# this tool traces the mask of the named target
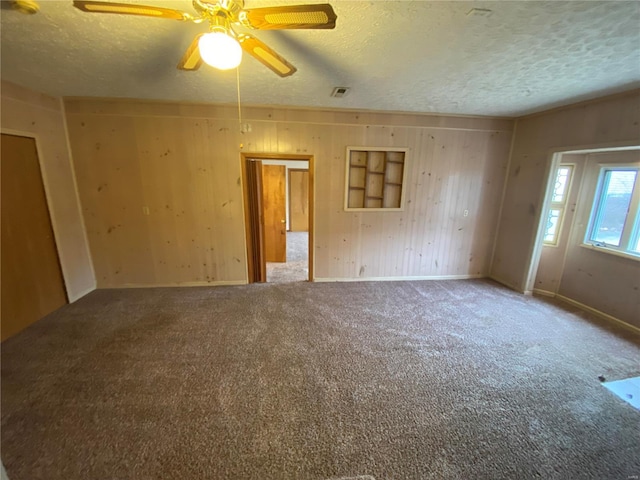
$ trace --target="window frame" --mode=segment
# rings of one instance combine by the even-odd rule
[[[589,212],[588,220],[583,238],[582,246],[633,259],[640,260],[640,251],[630,250],[633,240],[637,241],[640,236],[640,165],[636,163],[599,163],[598,168],[598,174]],[[636,175],[630,200],[618,246],[604,242],[592,239],[599,214],[599,210],[603,202],[604,183],[607,172],[612,171],[635,171]]]
[[[551,199],[547,213],[547,222],[552,210],[560,210],[555,237],[552,241],[548,241],[544,240],[546,233],[546,228],[545,228],[543,237],[543,245],[550,247],[558,247],[563,230],[567,207],[571,193],[576,167],[576,163],[561,163],[556,167],[550,194]],[[554,202],[553,197],[555,189],[555,183],[557,180],[558,174],[561,168],[568,168],[569,168],[568,182],[565,190],[565,194],[562,202]]]

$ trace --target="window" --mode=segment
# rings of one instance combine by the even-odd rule
[[[404,182],[406,171],[405,160],[407,149],[403,148],[389,148],[347,147],[346,179],[345,192],[345,210],[401,210],[404,196]]]
[[[601,168],[585,242],[592,245],[612,249],[634,255],[640,256],[640,225],[639,202],[638,173],[640,169],[637,165],[626,165],[624,166],[606,166]]]
[[[557,245],[563,220],[570,189],[571,181],[573,170],[573,165],[560,165],[556,172],[552,195],[552,202],[548,214],[544,237],[544,244],[549,245]]]

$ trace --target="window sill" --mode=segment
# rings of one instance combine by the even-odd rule
[[[588,249],[616,256],[633,260],[640,261],[640,255],[637,255],[626,252],[621,251],[611,248],[604,246],[599,246],[592,244],[587,244],[583,243],[578,246]]]

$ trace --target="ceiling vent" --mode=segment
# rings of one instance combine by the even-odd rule
[[[341,98],[347,95],[349,91],[349,87],[335,87],[332,92],[331,95],[332,97]]]

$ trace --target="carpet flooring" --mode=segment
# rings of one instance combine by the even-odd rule
[[[287,251],[286,262],[282,263],[267,262],[267,282],[272,283],[286,283],[307,281],[309,277],[308,262],[308,232],[287,232]]]
[[[464,281],[260,284],[234,287],[98,290],[52,314],[2,344],[1,441],[2,459],[10,480],[65,479],[291,479],[320,480],[350,478],[383,480],[466,479],[627,479],[640,475],[640,412],[601,386],[599,375],[611,381],[640,375],[640,343],[638,336],[548,299],[522,296],[485,279]]]

